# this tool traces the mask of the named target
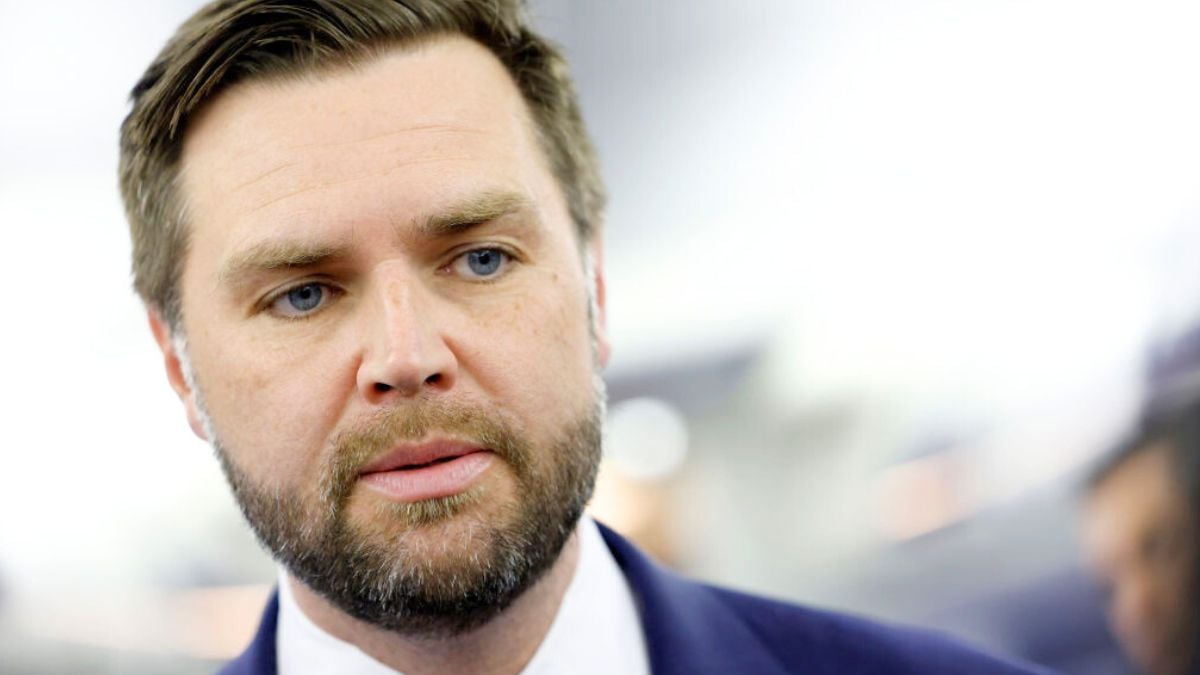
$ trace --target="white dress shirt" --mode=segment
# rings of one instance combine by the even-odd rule
[[[595,523],[585,515],[578,528],[580,551],[577,567],[548,633],[521,675],[609,675],[614,674],[649,675],[649,665],[643,635],[632,592],[603,540]],[[314,624],[297,604],[282,570],[279,585],[279,609],[276,642],[279,675],[397,675],[394,671],[353,646],[329,634]]]

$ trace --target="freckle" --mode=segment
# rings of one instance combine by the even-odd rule
[[[269,379],[267,375],[260,373],[258,374],[252,375],[250,384],[249,385],[252,390],[262,390],[267,386]]]

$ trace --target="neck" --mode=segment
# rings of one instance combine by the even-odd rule
[[[579,528],[568,540],[558,558],[545,575],[517,599],[498,617],[471,632],[450,638],[434,639],[413,638],[379,628],[348,615],[289,574],[286,580],[300,609],[318,627],[337,638],[354,645],[376,660],[407,675],[445,674],[516,675],[530,661],[548,632],[576,569],[579,557]]]

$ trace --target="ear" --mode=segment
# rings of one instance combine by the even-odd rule
[[[196,395],[184,372],[183,357],[178,353],[171,328],[156,309],[147,307],[148,321],[153,335],[163,356],[164,366],[169,384],[184,404],[189,424],[194,433],[203,440],[210,440],[202,422],[196,402]]]
[[[603,247],[600,234],[596,234],[587,246],[587,253],[590,259],[591,279],[586,280],[593,285],[595,302],[592,328],[596,345],[596,357],[600,368],[607,366],[611,353],[611,347],[607,333],[606,310],[606,295],[603,258]]]

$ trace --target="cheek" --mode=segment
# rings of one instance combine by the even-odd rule
[[[230,334],[214,333],[194,350],[193,363],[209,414],[225,449],[242,468],[260,479],[276,483],[291,483],[314,473],[321,453],[341,415],[347,395],[353,392],[354,378],[353,369],[341,363],[345,355],[332,340],[322,343],[284,343]]]
[[[501,402],[541,413],[566,408],[564,412],[574,414],[590,397],[593,361],[585,295],[581,289],[569,284],[558,285],[546,281],[543,292],[498,298],[484,311],[477,312],[461,342],[460,365],[488,393],[501,398]],[[576,397],[579,404],[573,407],[562,404]]]

